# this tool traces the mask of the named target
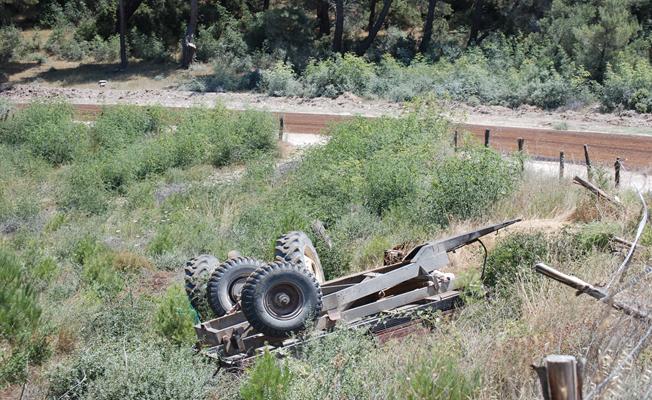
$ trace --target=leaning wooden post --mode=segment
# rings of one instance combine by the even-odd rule
[[[618,188],[620,187],[620,183],[622,162],[620,158],[618,157],[614,165],[615,169],[615,187]]]
[[[562,151],[560,152],[559,163],[559,178],[560,180],[563,179],[564,175],[565,163],[565,159],[564,152]]]
[[[484,143],[485,147],[489,147],[490,139],[490,129],[486,129],[485,132]]]
[[[543,365],[539,367],[533,366],[538,375],[541,383],[543,396],[545,400],[582,400],[582,390],[581,367],[574,356],[564,355],[549,355],[543,361]]]
[[[456,129],[454,132],[454,136],[453,140],[454,144],[454,151],[457,152],[458,148],[458,132]]]
[[[587,171],[587,180],[590,181],[592,180],[592,168],[589,155],[588,145],[584,143],[584,150],[585,160]]]
[[[279,140],[283,141],[284,127],[284,116],[285,115],[281,114],[279,120]]]

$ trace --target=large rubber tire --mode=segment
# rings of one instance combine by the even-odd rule
[[[241,306],[244,314],[251,325],[259,332],[271,337],[281,338],[305,329],[306,325],[320,316],[322,305],[322,294],[320,286],[313,275],[301,266],[284,261],[277,261],[257,269],[247,280],[242,290]]]
[[[275,249],[275,255],[276,259],[288,261],[293,264],[302,266],[314,275],[317,281],[321,284],[325,283],[325,278],[320,259],[316,250],[309,237],[303,231],[293,231],[279,237],[276,242]]]
[[[207,286],[207,299],[210,307],[217,317],[223,316],[235,306],[240,298],[242,287],[249,276],[257,269],[264,266],[264,262],[252,258],[240,257],[236,257],[228,260],[219,265],[212,274]]]
[[[186,263],[184,268],[185,276],[185,289],[191,304],[201,315],[208,311],[206,307],[206,301],[207,283],[210,277],[219,264],[219,260],[215,256],[203,254],[191,259]]]

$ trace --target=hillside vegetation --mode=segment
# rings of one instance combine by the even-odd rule
[[[466,137],[458,153],[452,149],[448,124],[426,103],[416,103],[413,112],[399,119],[354,120],[331,127],[332,140],[326,145],[307,150],[294,161],[280,160],[275,119],[264,113],[197,108],[172,116],[157,108],[109,107],[90,126],[73,120],[69,105],[62,103],[35,103],[0,124],[0,385],[9,393],[18,393],[26,381],[28,398],[77,399],[168,399],[233,398],[253,399],[378,398],[448,399],[537,398],[539,389],[528,365],[555,351],[587,357],[588,386],[616,364],[638,335],[642,325],[623,320],[558,285],[532,275],[532,262],[543,260],[594,282],[605,278],[622,258],[608,247],[611,234],[628,237],[635,228],[639,207],[635,196],[624,191],[625,211],[597,202],[569,184],[521,172],[520,157],[504,157]],[[328,278],[382,264],[383,251],[393,245],[428,240],[484,224],[518,216],[551,222],[518,229],[492,243],[483,282],[480,278],[482,251],[463,252],[455,267],[466,288],[466,307],[453,317],[423,315],[434,332],[380,345],[362,332],[342,330],[305,348],[297,357],[280,361],[267,354],[240,376],[222,371],[215,375],[215,366],[190,350],[195,340],[192,324],[199,318],[183,291],[181,267],[186,259],[204,252],[224,259],[231,248],[270,261],[276,236],[291,230],[307,229],[312,221],[320,218],[334,242],[332,250],[314,236]],[[651,383],[648,352],[620,375],[624,385],[608,388],[604,398],[639,398]],[[636,265],[650,259],[649,249],[638,253]],[[646,231],[643,244],[652,246],[652,232]],[[621,341],[609,342],[609,334],[616,332]]]
[[[335,97],[347,91],[362,96],[404,101],[428,93],[466,103],[516,107],[526,104],[548,109],[577,108],[598,103],[604,111],[629,109],[643,113],[652,112],[652,74],[650,41],[652,6],[643,0],[553,0],[539,1],[469,0],[461,1],[369,0],[354,2],[317,0],[280,2],[235,0],[221,3],[143,0],[125,0],[126,18],[125,52],[132,62],[160,64],[179,61],[180,43],[195,43],[197,62],[214,64],[212,75],[189,78],[180,87],[202,91],[256,90],[275,96]],[[11,0],[0,3],[0,63],[15,62],[11,70],[22,70],[24,65],[47,64],[49,58],[95,63],[115,63],[120,56],[118,0]],[[197,26],[190,25],[192,10],[196,10]]]

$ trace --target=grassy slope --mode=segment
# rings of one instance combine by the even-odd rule
[[[145,116],[127,108],[108,110],[93,128],[83,129],[72,123],[65,105],[38,105],[1,126],[0,217],[2,252],[16,256],[24,268],[15,286],[37,300],[43,313],[19,332],[3,331],[3,381],[21,381],[25,357],[41,365],[29,379],[51,395],[75,398],[196,398],[210,395],[229,399],[240,390],[245,398],[255,397],[280,375],[285,377],[269,396],[300,398],[531,398],[539,396],[529,365],[550,352],[587,356],[590,376],[596,377],[629,345],[639,329],[604,313],[592,303],[555,284],[528,275],[533,255],[592,281],[601,281],[621,257],[610,253],[603,240],[608,233],[630,234],[637,216],[596,205],[569,184],[518,173],[518,165],[470,143],[457,155],[449,147],[446,123],[425,107],[401,120],[353,121],[333,128],[334,139],[325,147],[308,151],[296,168],[282,174],[275,167],[274,125],[258,112],[239,116],[221,110],[191,110],[172,133],[165,118],[152,108]],[[306,229],[315,217],[324,221],[336,244],[329,252],[315,239],[329,277],[378,264],[385,248],[404,241],[416,242],[518,215],[530,219],[512,235],[499,235],[489,260],[487,283],[493,285],[491,302],[481,300],[477,268],[481,263],[481,251],[472,249],[455,256],[453,268],[469,283],[468,306],[453,320],[429,315],[435,333],[381,346],[359,333],[340,332],[279,368],[272,360],[240,378],[222,374],[210,380],[211,368],[186,351],[194,336],[190,326],[194,317],[179,286],[182,261],[206,251],[223,258],[232,247],[265,260],[271,258],[273,241],[279,234],[294,229]],[[645,357],[623,379],[633,378],[633,398],[647,381]],[[1,307],[23,317],[25,310],[10,300]],[[50,134],[67,133],[80,140],[62,143]],[[618,328],[623,343],[605,341]],[[631,209],[637,208],[632,196],[624,195]],[[636,265],[650,255],[643,252]],[[243,176],[232,173],[245,167]]]

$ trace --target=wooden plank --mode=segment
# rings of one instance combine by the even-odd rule
[[[429,286],[394,296],[384,298],[374,302],[342,312],[340,317],[344,321],[349,322],[384,311],[390,310],[399,307],[418,301],[437,294],[437,289],[433,286]]]
[[[369,280],[331,294],[323,297],[322,301],[323,305],[322,310],[326,311],[332,309],[340,309],[347,304],[371,294],[379,292],[384,289],[394,286],[405,281],[419,276],[421,268],[416,264],[409,264],[400,268]]]

